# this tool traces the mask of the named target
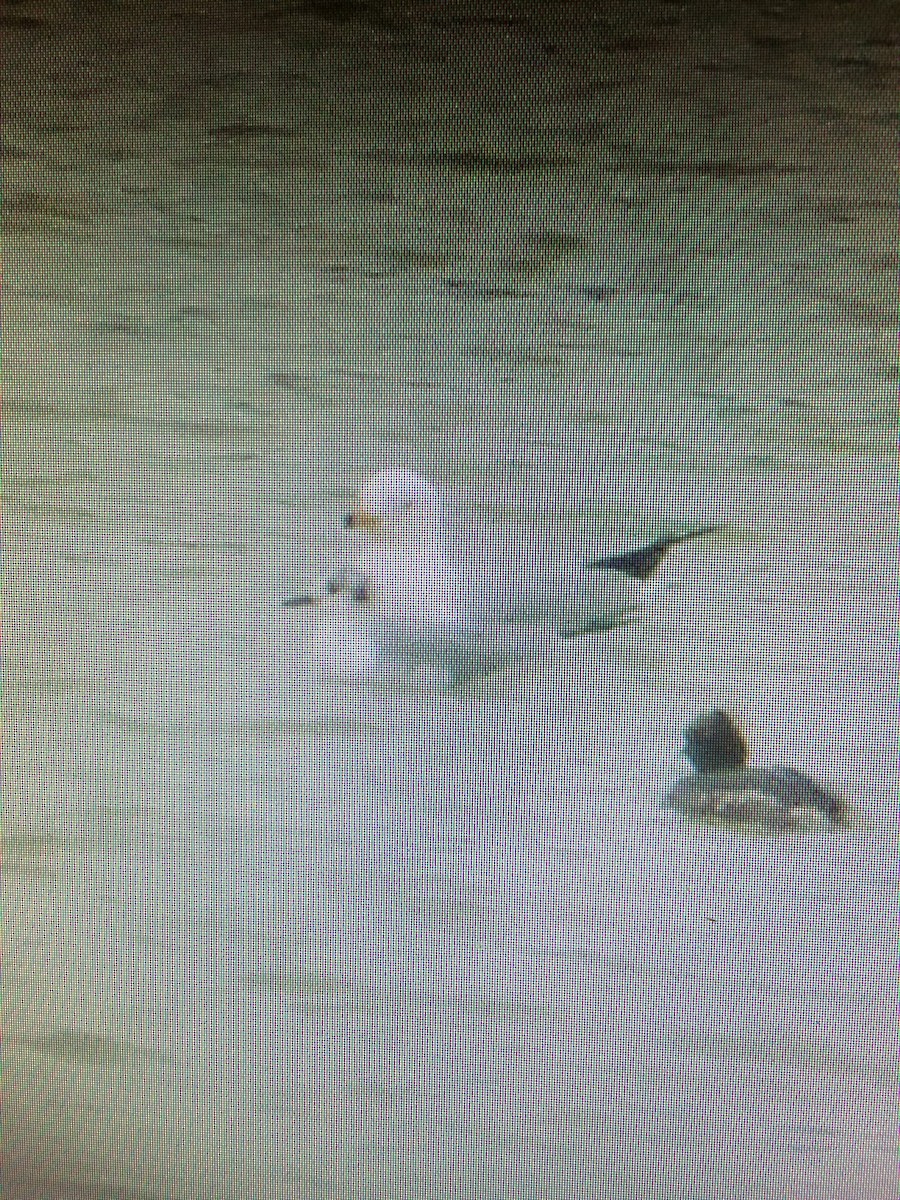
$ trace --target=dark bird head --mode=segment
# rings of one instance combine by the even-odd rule
[[[748,749],[745,739],[731,717],[723,709],[715,709],[697,717],[685,731],[683,752],[698,773],[741,767],[747,763]]]

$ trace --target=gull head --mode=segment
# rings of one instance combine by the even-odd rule
[[[438,491],[432,484],[414,471],[403,469],[385,469],[374,474],[365,482],[359,491],[356,504],[351,512],[346,515],[343,523],[345,528],[378,532],[410,513],[432,511],[438,504]]]

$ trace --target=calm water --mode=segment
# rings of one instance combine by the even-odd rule
[[[896,328],[890,39],[864,6],[801,23],[767,10],[707,29],[666,10],[607,31],[590,16],[550,35],[532,23],[325,22],[306,12],[225,15],[214,4],[163,17],[136,7],[8,22],[4,80],[4,860],[4,1195],[35,1200],[26,1176],[62,1177],[155,1199],[590,1200],[887,1200],[895,1194],[892,964],[896,786]],[[727,534],[674,556],[652,606],[629,628],[545,651],[454,698],[411,682],[365,677],[363,654],[333,623],[279,605],[314,580],[341,536],[339,518],[362,474],[402,462],[458,487],[495,519],[601,520],[638,536],[673,523],[726,522]],[[850,826],[781,837],[686,825],[657,805],[678,770],[681,729],[711,703],[735,712],[759,762],[790,762],[847,798]]]
[[[891,1099],[889,975],[892,781],[888,708],[890,626],[877,538],[846,561],[846,534],[826,526],[811,560],[801,538],[731,540],[675,565],[643,620],[623,632],[560,647],[456,696],[334,668],[321,678],[315,663],[332,654],[321,625],[277,608],[279,574],[296,572],[287,538],[249,571],[224,570],[173,586],[157,569],[148,603],[74,620],[59,658],[92,663],[92,677],[12,722],[10,759],[31,764],[10,786],[22,790],[4,883],[10,896],[9,1102],[24,1104],[11,1143],[23,1153],[35,1138],[62,1164],[79,1148],[88,1180],[127,1176],[163,1194],[196,1194],[198,1171],[223,1195],[679,1195],[781,1195],[788,1179],[811,1195],[848,1194],[867,1173],[880,1195]],[[856,815],[850,828],[776,837],[689,825],[659,810],[686,717],[714,698],[736,706],[760,752],[810,768],[848,797]],[[110,596],[126,596],[136,567],[111,556],[97,574]],[[811,497],[784,477],[771,504],[798,511]],[[32,602],[67,604],[56,577],[31,582]],[[814,579],[780,566],[787,548],[794,563],[818,562]],[[43,1104],[25,1108],[37,1071]]]

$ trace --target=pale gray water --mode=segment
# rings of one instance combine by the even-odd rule
[[[16,32],[5,86],[4,609],[4,1195],[272,1198],[625,1198],[886,1200],[894,1194],[893,826],[896,802],[896,471],[891,448],[895,388],[889,90],[853,76],[852,57],[889,58],[875,20],[755,15],[760,31],[642,19],[634,41],[597,48],[602,32],[561,33],[553,77],[532,25],[381,30],[299,16],[301,32],[276,37],[260,17],[187,9],[179,22],[119,8],[80,21],[34,6],[51,23]],[[674,522],[728,522],[730,536],[672,557],[654,602],[635,625],[542,654],[455,695],[369,675],[332,620],[279,607],[327,561],[358,478],[397,461],[457,486],[493,517],[607,520],[640,536]],[[660,810],[687,720],[715,703],[736,713],[759,759],[801,768],[849,800],[848,828],[774,837],[692,825]],[[305,135],[262,137],[265,121]]]
[[[140,694],[97,698],[66,741],[40,745],[42,776],[65,798],[43,820],[73,831],[44,863],[50,874],[12,875],[27,904],[12,921],[7,983],[23,997],[45,986],[57,995],[56,1015],[22,1010],[10,1029],[9,1076],[52,1054],[77,1104],[95,1088],[105,1125],[111,1094],[147,1126],[159,1160],[139,1147],[137,1177],[192,1177],[178,1129],[208,1136],[221,1182],[243,1194],[674,1195],[689,1177],[692,1195],[734,1195],[755,1177],[756,1196],[778,1196],[800,1174],[814,1195],[877,1171],[890,1135],[890,745],[872,740],[890,665],[879,652],[878,621],[887,617],[857,590],[852,610],[839,608],[848,573],[835,569],[828,611],[843,618],[841,643],[827,631],[801,628],[806,611],[761,567],[771,591],[754,598],[752,574],[734,572],[745,610],[715,608],[714,570],[691,581],[714,611],[734,622],[720,643],[714,620],[698,625],[684,607],[563,661],[500,676],[467,697],[333,679],[310,692],[279,611],[264,617],[253,632],[257,651],[227,654],[225,624],[191,644],[180,608],[155,620]],[[723,688],[752,718],[771,755],[800,762],[842,789],[857,811],[848,829],[783,838],[695,827],[659,810],[659,801],[679,767],[676,748],[685,716]],[[69,1129],[98,1137],[85,1109],[51,1132],[41,1130],[41,1107],[29,1108],[14,1149],[37,1135],[68,1162]],[[867,693],[821,691],[845,664],[869,681]],[[193,679],[172,682],[170,660],[189,645]],[[122,1145],[93,1143],[93,1162],[122,1162]],[[35,975],[31,946],[47,944],[54,965]],[[734,630],[743,631],[743,671],[734,671]],[[44,714],[46,738],[56,733],[65,709]]]

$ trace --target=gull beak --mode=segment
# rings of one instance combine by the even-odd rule
[[[355,509],[344,517],[343,526],[346,529],[376,531],[381,528],[381,520],[376,516],[363,509]]]

